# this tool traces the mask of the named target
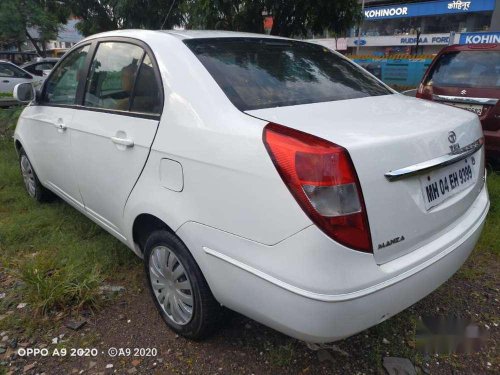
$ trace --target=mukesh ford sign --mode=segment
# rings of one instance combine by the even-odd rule
[[[459,41],[460,44],[478,44],[493,43],[500,44],[500,32],[482,32],[478,33],[461,33]]]
[[[472,12],[491,11],[495,9],[495,0],[469,0],[465,1],[459,0],[441,0],[439,1],[434,1],[418,3],[400,4],[392,6],[375,7],[371,8],[365,8],[364,13],[365,19],[369,20],[394,18],[417,17],[422,16]]]

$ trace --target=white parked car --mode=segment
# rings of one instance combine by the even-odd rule
[[[42,77],[47,76],[60,59],[58,58],[38,58],[38,59],[25,63],[21,67],[33,75],[36,75]]]
[[[166,323],[175,331],[190,338],[201,338],[212,330],[222,305],[289,335],[310,342],[327,342],[344,338],[383,321],[420,300],[448,279],[464,263],[479,238],[490,205],[485,182],[483,135],[477,116],[462,110],[400,95],[342,56],[316,44],[259,35],[224,32],[122,30],[92,36],[77,44],[54,69],[35,99],[22,113],[14,136],[28,194],[41,201],[53,192],[131,248],[144,262],[155,303]],[[16,88],[17,99],[31,101],[33,93],[27,84]]]
[[[31,83],[35,87],[39,87],[41,84],[44,78],[33,75],[22,69],[10,62],[6,61],[0,61],[0,93],[5,93],[12,94],[14,88],[17,84],[24,83]]]

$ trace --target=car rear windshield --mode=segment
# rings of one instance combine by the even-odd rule
[[[390,94],[393,93],[382,84],[349,61],[321,46],[303,42],[266,38],[212,38],[186,40],[185,44],[191,49],[236,107],[243,111],[247,110],[349,99]]]
[[[487,87],[500,88],[500,51],[475,51],[463,51],[451,52],[443,54],[435,64],[427,80],[426,84],[443,87],[471,87],[476,88]]]

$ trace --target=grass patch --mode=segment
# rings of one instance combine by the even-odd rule
[[[23,108],[24,107],[14,107],[16,108],[0,109],[0,136],[12,135],[19,116]]]
[[[487,181],[489,194],[491,203],[490,209],[482,235],[477,246],[477,251],[489,253],[498,257],[500,254],[500,171],[489,170]]]
[[[268,352],[269,358],[270,363],[275,366],[283,367],[288,366],[292,363],[293,357],[294,359],[295,350],[292,344],[293,343],[289,343],[285,345],[280,345],[271,347]]]
[[[78,309],[84,306],[92,309],[98,307],[100,297],[98,288],[102,281],[102,275],[96,266],[88,270],[81,265],[72,263],[66,264],[67,258],[62,261],[56,258],[48,258],[43,254],[37,253],[34,259],[21,263],[19,267],[19,273],[20,279],[24,282],[25,298],[35,312],[45,314],[56,309],[63,310],[69,306]]]
[[[376,368],[383,369],[383,359],[388,353],[392,356],[407,358],[418,364],[420,361],[414,349],[415,343],[416,322],[417,318],[411,310],[405,310],[390,319],[379,324],[369,329],[366,333],[370,337],[376,340],[370,340],[370,347],[367,352],[369,361]],[[400,341],[404,337],[404,342]]]
[[[0,265],[4,273],[9,275],[22,282],[20,287],[6,292],[15,295],[16,302],[27,302],[29,310],[44,316],[53,311],[74,311],[82,308],[95,309],[99,302],[99,287],[103,281],[119,282],[129,279],[131,269],[140,269],[140,260],[124,245],[70,206],[58,199],[48,204],[40,204],[32,200],[25,192],[19,170],[17,157],[11,137],[14,129],[17,117],[22,109],[0,109]],[[9,308],[0,304],[0,315]],[[8,323],[8,318],[1,326]]]

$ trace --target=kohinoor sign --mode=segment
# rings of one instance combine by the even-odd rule
[[[466,13],[488,11],[493,11],[495,8],[495,0],[469,0],[465,1],[459,0],[441,0],[439,1],[433,1],[417,3],[400,4],[391,6],[373,7],[365,8],[364,13],[365,19],[371,20],[395,18],[416,17],[447,14]]]

